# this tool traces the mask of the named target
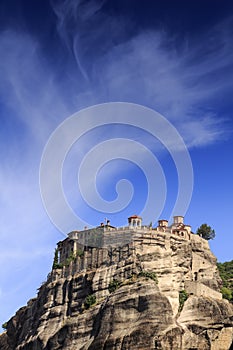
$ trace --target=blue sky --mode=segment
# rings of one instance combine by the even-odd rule
[[[2,1],[0,6],[0,152],[1,156],[0,183],[1,222],[0,229],[0,323],[4,322],[31,297],[36,294],[36,290],[45,279],[50,270],[55,246],[65,236],[52,223],[43,205],[40,193],[39,176],[41,158],[45,146],[53,132],[72,115],[95,104],[118,102],[139,104],[158,112],[174,127],[184,140],[191,157],[194,176],[193,195],[184,220],[192,226],[194,232],[203,223],[207,223],[215,229],[217,238],[209,244],[219,261],[233,260],[231,226],[233,188],[232,184],[233,172],[232,158],[233,144],[232,94],[233,90],[233,44],[232,40],[233,8],[231,1],[148,1],[143,4],[140,0],[38,1]],[[177,172],[171,155],[161,143],[145,130],[119,124],[99,127],[84,134],[71,148],[64,161],[62,187],[71,208],[89,225],[97,225],[106,217],[110,218],[113,225],[125,225],[128,215],[142,212],[148,193],[147,177],[134,161],[135,153],[128,147],[127,159],[113,159],[102,166],[96,176],[97,191],[105,200],[113,201],[117,198],[116,183],[123,179],[130,181],[124,183],[123,196],[132,195],[132,200],[125,208],[114,213],[102,213],[86,204],[78,189],[78,167],[89,151],[98,144],[116,138],[127,138],[143,145],[152,152],[158,161],[166,179],[167,193],[161,217],[169,219],[177,196],[178,186]],[[117,148],[112,144],[106,144],[110,152],[126,150],[122,142]],[[140,147],[137,151],[138,159],[148,162],[148,157]],[[48,180],[53,181],[53,172],[48,164]],[[96,159],[100,161],[103,151],[97,149]],[[162,178],[155,176],[155,184],[160,187]],[[82,188],[88,188],[89,173]],[[54,152],[55,159],[60,151],[59,147]]]

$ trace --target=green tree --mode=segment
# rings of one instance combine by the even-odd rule
[[[197,230],[197,235],[198,235],[206,240],[214,239],[215,237],[215,232],[211,227],[206,224],[202,224]]]

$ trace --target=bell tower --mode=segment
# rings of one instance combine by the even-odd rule
[[[140,216],[136,215],[133,215],[129,217],[128,220],[129,227],[134,228],[141,228],[142,222],[142,218]]]

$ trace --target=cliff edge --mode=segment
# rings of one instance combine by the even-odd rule
[[[7,331],[0,336],[0,350],[56,350],[60,349],[79,350],[113,350],[144,349],[181,350],[228,350],[232,348],[233,336],[233,306],[227,301],[222,299],[220,291],[221,283],[216,264],[216,259],[209,249],[208,242],[191,233],[188,238],[169,233],[140,229],[132,241],[121,246],[97,248],[88,246],[61,268],[52,270],[47,280],[39,289],[37,298],[30,300],[26,306],[17,311],[16,315],[7,323]]]

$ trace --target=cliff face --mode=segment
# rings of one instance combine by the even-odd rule
[[[219,291],[220,281],[216,265],[216,259],[210,251],[207,242],[194,234],[187,240],[172,234],[153,233],[153,231],[138,235],[130,244],[110,249],[87,248],[83,254],[61,270],[53,270],[47,281],[39,290],[37,298],[30,301],[27,306],[19,310],[8,323],[7,332],[0,336],[0,349],[11,350],[87,349],[92,350],[162,349],[167,350],[230,350],[233,338],[233,307],[226,300],[222,300]]]

